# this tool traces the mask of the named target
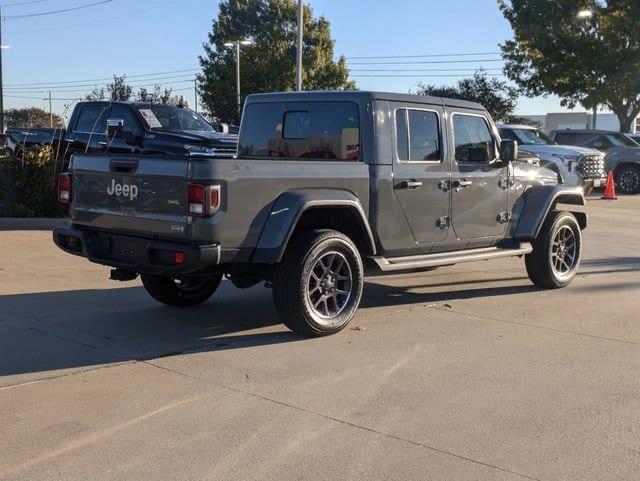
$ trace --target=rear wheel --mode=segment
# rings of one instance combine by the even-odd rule
[[[577,273],[581,258],[581,230],[573,214],[566,212],[560,212],[548,217],[538,237],[535,241],[533,252],[525,256],[525,261],[528,274],[533,283],[540,287],[548,289],[565,287],[570,283]]]
[[[197,277],[185,277],[181,278],[175,277],[150,274],[141,274],[141,278],[144,286],[147,291],[153,298],[162,303],[173,306],[184,307],[192,306],[200,304],[209,299],[218,288],[222,278],[221,273],[215,276]]]
[[[364,284],[363,265],[359,252],[351,240],[340,232],[329,230],[314,230],[299,233],[291,241],[280,264],[276,268],[273,285],[273,295],[276,308],[284,324],[294,332],[307,336],[319,336],[332,334],[341,330],[351,321],[360,303]]]
[[[640,193],[640,167],[636,165],[626,165],[619,168],[616,173],[616,183],[620,192],[627,195]]]

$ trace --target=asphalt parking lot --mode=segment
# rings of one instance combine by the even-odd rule
[[[267,289],[238,290],[227,284],[205,305],[185,311],[157,305],[137,283],[108,282],[108,270],[56,250],[47,231],[1,231],[0,241],[0,480],[426,480],[638,480],[640,463],[640,196],[608,203],[594,198],[589,201],[591,224],[585,235],[585,253],[580,273],[570,288],[544,292],[531,285],[519,258],[469,264],[423,273],[368,279],[363,306],[348,330],[333,337],[310,340],[296,337],[279,324]]]

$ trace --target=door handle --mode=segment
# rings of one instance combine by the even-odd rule
[[[465,179],[461,180],[456,180],[452,183],[452,187],[455,188],[465,188],[470,186],[474,183]]]
[[[423,184],[423,182],[419,181],[403,181],[401,185],[403,188],[410,189],[416,189],[420,188]]]

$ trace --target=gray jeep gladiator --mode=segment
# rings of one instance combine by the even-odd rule
[[[263,282],[273,290],[274,303],[284,324],[294,331],[307,336],[327,335],[343,329],[353,317],[362,299],[365,273],[394,273],[489,259],[524,256],[527,271],[533,283],[544,288],[563,288],[573,279],[579,266],[582,248],[581,233],[588,223],[582,189],[558,184],[555,172],[519,161],[517,142],[501,139],[487,111],[476,103],[434,97],[368,92],[306,92],[251,95],[244,106],[237,158],[112,155],[74,155],[68,172],[59,177],[59,199],[69,203],[70,225],[54,229],[54,242],[65,251],[111,267],[111,279],[127,281],[141,276],[144,287],[157,301],[179,307],[203,303],[215,292],[224,276],[241,289]]]

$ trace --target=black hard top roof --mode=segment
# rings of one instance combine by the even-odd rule
[[[247,96],[247,103],[257,102],[274,101],[327,100],[356,100],[363,101],[382,100],[402,102],[448,106],[485,111],[484,107],[478,103],[455,99],[398,93],[370,91],[304,91],[302,92],[285,92],[254,94]]]

